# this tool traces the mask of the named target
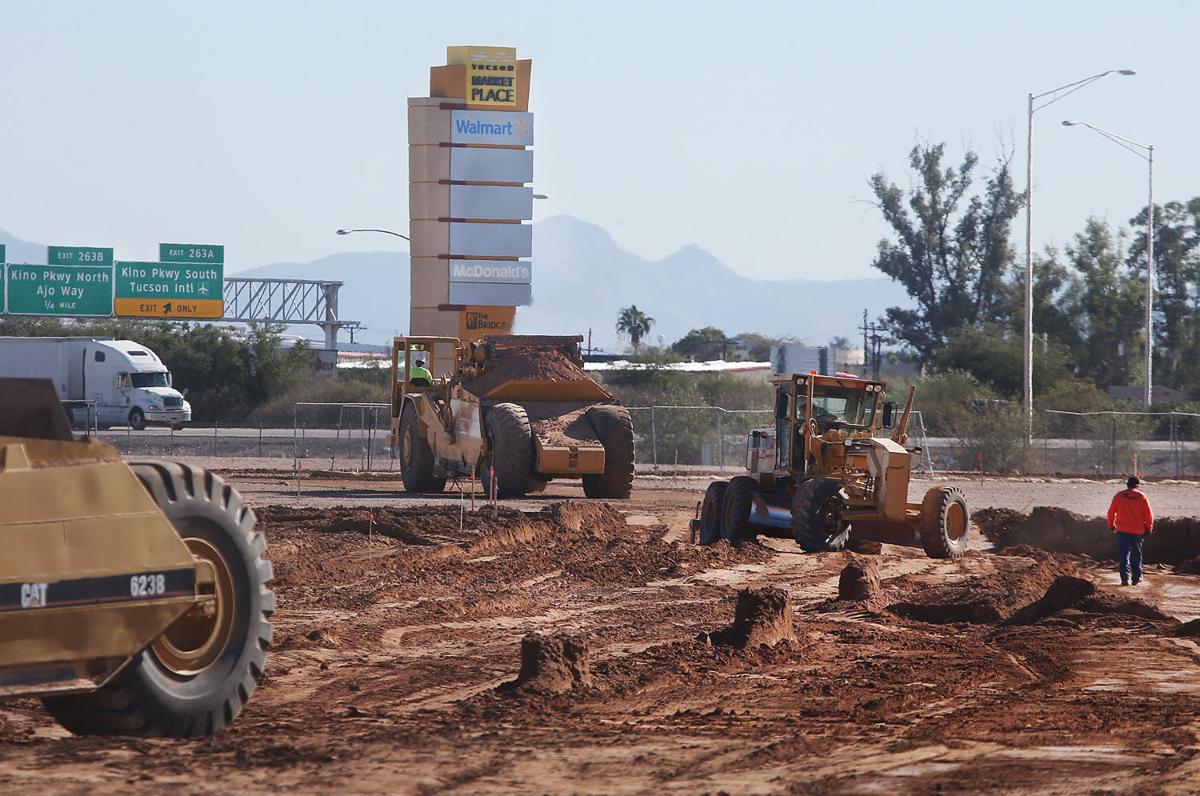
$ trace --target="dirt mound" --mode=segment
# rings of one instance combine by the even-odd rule
[[[1095,594],[1096,588],[1092,582],[1084,578],[1065,575],[1055,578],[1043,596],[1037,600],[1014,613],[1007,622],[1011,624],[1020,625],[1031,624],[1041,619],[1073,606],[1085,598]]]
[[[1194,619],[1181,624],[1171,630],[1171,635],[1182,637],[1193,637],[1200,636],[1200,619]]]
[[[909,600],[888,606],[889,610],[903,617],[933,624],[968,623],[974,624],[999,622],[1009,618],[1019,609],[1043,597],[1055,580],[1064,575],[1079,578],[1081,574],[1073,563],[1040,552],[1038,558],[1031,562],[1024,558],[1002,557],[996,559],[996,572],[988,575],[972,576],[958,583],[924,589],[911,596]]]
[[[497,690],[556,694],[590,686],[592,682],[588,643],[584,637],[561,632],[548,635],[531,632],[522,638],[520,651],[521,657],[520,670],[516,680],[500,685]]]
[[[464,384],[465,388],[477,395],[484,396],[497,387],[510,380],[565,381],[569,382],[592,381],[588,374],[560,350],[549,348],[521,348],[505,351],[487,363],[486,370],[482,375]]]
[[[1116,557],[1117,545],[1104,518],[1087,517],[1056,507],[1035,507],[1029,515],[1007,509],[987,509],[976,512],[972,518],[985,537],[1001,548],[1025,545],[1056,552],[1084,555],[1097,559],[1112,559]],[[1161,519],[1156,522],[1153,535],[1146,541],[1144,553],[1146,563],[1176,564],[1200,556],[1200,520],[1183,517]]]
[[[972,520],[980,530],[983,536],[990,541],[1001,545],[1006,544],[1008,539],[1013,533],[1015,528],[1028,520],[1028,516],[1016,510],[1004,508],[986,508],[975,512],[972,516]]]
[[[869,601],[879,596],[881,591],[878,567],[876,563],[868,559],[853,557],[840,574],[838,588],[838,599],[845,601]]]
[[[1133,616],[1156,621],[1170,621],[1174,619],[1151,605],[1139,599],[1110,593],[1098,593],[1077,602],[1073,607],[1083,612],[1095,614],[1120,614]]]
[[[1177,563],[1174,570],[1175,574],[1200,574],[1200,556],[1189,558]]]
[[[789,596],[785,590],[775,587],[745,588],[738,592],[733,625],[708,635],[708,640],[717,645],[732,646],[742,649],[755,648],[762,646],[773,647],[781,642],[796,642],[793,624],[793,614]]]

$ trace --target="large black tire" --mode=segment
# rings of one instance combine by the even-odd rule
[[[402,476],[406,491],[414,493],[441,493],[445,490],[446,479],[434,476],[434,456],[428,441],[421,435],[416,408],[412,401],[406,401],[401,417],[399,442]]]
[[[146,426],[144,415],[141,409],[135,407],[130,412],[128,416],[128,425],[134,430],[143,430]]]
[[[262,532],[255,530],[255,516],[235,490],[209,471],[178,463],[150,460],[130,465],[194,554],[214,562],[218,573],[216,617],[207,621],[190,612],[177,620],[102,688],[87,694],[43,698],[50,715],[76,734],[123,734],[178,737],[197,737],[215,734],[236,718],[260,681],[273,632],[269,618],[275,607],[274,593],[266,586],[273,576],[271,564],[265,557],[266,539]]]
[[[935,486],[927,492],[922,503],[921,522],[921,535],[923,548],[929,557],[937,559],[956,559],[964,555],[968,549],[970,517],[965,497],[959,487],[947,486]]]
[[[728,482],[722,481],[713,481],[706,489],[701,506],[699,523],[698,540],[699,544],[707,546],[715,543],[721,539],[721,519]]]
[[[603,474],[582,476],[583,488],[586,496],[595,499],[626,499],[630,497],[634,475],[634,435],[632,421],[627,409],[623,406],[606,405],[590,408],[586,415],[605,451],[605,468]]]
[[[757,480],[747,476],[737,476],[730,481],[726,490],[722,508],[721,537],[732,544],[751,541],[756,537],[756,532],[748,519],[753,505],[753,496],[758,490]]]
[[[844,548],[850,534],[850,525],[841,519],[846,497],[838,481],[819,477],[806,480],[797,487],[792,500],[792,521],[794,537],[798,545],[807,552],[838,551]]]
[[[533,473],[533,441],[528,417],[523,407],[510,403],[500,403],[488,410],[485,422],[490,442],[490,449],[480,466],[480,478],[486,495],[492,494],[491,471],[495,473],[497,498],[521,497],[527,493]]]

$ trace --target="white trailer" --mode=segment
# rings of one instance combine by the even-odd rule
[[[191,420],[191,406],[172,385],[172,375],[154,351],[134,341],[91,338],[38,338],[0,337],[0,377],[46,378],[52,381],[72,420],[78,427],[95,423],[100,429],[123,424],[138,430],[150,424],[167,425],[178,428]]]

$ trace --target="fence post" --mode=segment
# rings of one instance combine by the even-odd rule
[[[651,431],[652,457],[653,468],[656,473],[658,470],[657,445],[655,417],[655,407],[651,405],[650,409]]]
[[[258,426],[258,458],[262,458],[262,448],[263,428],[263,424],[260,418]]]
[[[715,407],[716,413],[718,442],[717,449],[719,473],[723,474],[724,470],[724,451],[723,444],[724,440],[723,429],[723,414],[724,410],[719,407]]]
[[[1169,416],[1170,426],[1170,444],[1174,468],[1174,477],[1179,479],[1181,471],[1179,443],[1177,433],[1177,420],[1175,412],[1172,411]]]
[[[214,420],[212,456],[217,456],[218,437],[219,429],[219,421]]]
[[[1117,446],[1117,426],[1116,415],[1110,415],[1111,425],[1110,469],[1110,476],[1116,476]]]
[[[1048,430],[1048,415],[1044,412],[1042,413],[1043,421],[1043,462],[1042,475],[1046,475],[1050,474],[1050,470],[1048,460],[1049,441]]]
[[[293,411],[293,448],[294,468],[298,466],[298,406],[294,404]]]

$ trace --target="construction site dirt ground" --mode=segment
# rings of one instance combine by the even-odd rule
[[[340,477],[302,478],[299,497],[290,471],[229,473],[257,510],[275,563],[276,634],[265,677],[241,716],[222,736],[202,741],[75,737],[54,725],[35,700],[0,702],[0,790],[7,792],[178,792],[743,793],[1008,792],[1051,793],[1196,792],[1200,778],[1200,651],[1188,621],[1200,618],[1200,578],[1155,564],[1137,589],[1120,590],[1111,563],[1029,547],[995,550],[977,533],[973,552],[960,561],[933,561],[911,548],[805,555],[788,540],[703,548],[689,545],[687,525],[705,481],[639,478],[631,501],[585,502],[577,485],[555,483],[541,496],[471,513],[456,494],[437,499],[404,496],[395,480]],[[1058,506],[1086,515],[1102,514],[1117,483],[968,479],[959,481],[974,509]],[[768,648],[725,644],[740,588],[766,586],[787,591],[795,638]],[[522,638],[531,633],[572,633],[587,659],[560,678],[512,685],[521,667]],[[1200,483],[1165,483],[1146,486],[1160,515],[1189,516],[1200,503]],[[879,574],[868,600],[838,601],[839,575],[851,560]],[[1098,592],[1065,608],[1039,600],[1052,584],[1092,581]]]

